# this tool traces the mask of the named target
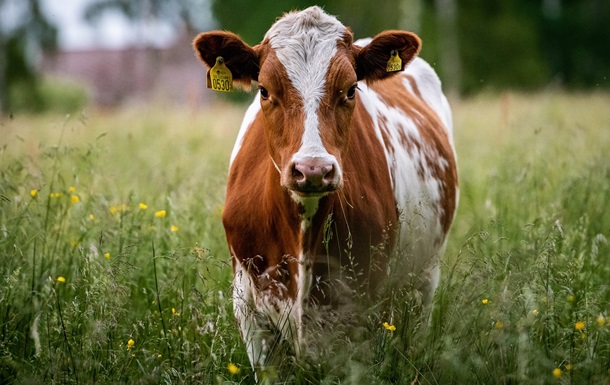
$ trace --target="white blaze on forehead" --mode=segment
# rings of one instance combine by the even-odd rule
[[[304,130],[301,147],[297,153],[307,156],[323,155],[328,153],[323,146],[319,131],[318,110],[324,91],[328,69],[332,58],[337,52],[337,42],[342,39],[346,29],[336,18],[325,13],[321,8],[314,6],[300,12],[288,13],[273,25],[266,35],[278,58],[285,68],[290,81],[302,98],[305,113]]]

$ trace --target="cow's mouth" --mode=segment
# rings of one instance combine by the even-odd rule
[[[318,192],[307,192],[295,190],[290,190],[290,193],[294,196],[300,198],[321,198],[328,195],[333,193],[335,190],[330,191]]]

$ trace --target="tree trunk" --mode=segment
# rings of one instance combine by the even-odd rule
[[[461,89],[461,75],[462,71],[459,50],[459,41],[457,33],[457,5],[455,0],[435,0],[435,4],[439,38],[439,59],[440,75],[446,90],[459,93]]]

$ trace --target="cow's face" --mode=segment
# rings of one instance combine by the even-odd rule
[[[213,66],[218,56],[223,56],[235,82],[249,85],[251,81],[258,81],[258,95],[266,123],[266,131],[269,154],[279,173],[282,186],[290,191],[295,199],[324,195],[340,188],[343,184],[342,157],[348,146],[353,111],[357,103],[359,80],[375,81],[397,73],[386,71],[387,64],[392,52],[397,52],[401,59],[401,70],[418,53],[420,45],[419,37],[411,33],[400,31],[389,31],[379,34],[364,48],[353,45],[351,32],[335,18],[324,13],[315,6],[303,12],[286,15],[272,26],[262,43],[251,48],[235,35],[227,32],[212,32],[200,34],[194,41],[194,46],[200,57],[209,67]]]

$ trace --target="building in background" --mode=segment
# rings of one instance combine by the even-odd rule
[[[87,88],[92,103],[98,106],[111,107],[127,103],[159,101],[196,106],[210,97],[210,93],[205,91],[205,70],[200,62],[195,58],[191,45],[192,36],[183,34],[167,47],[146,47],[100,48],[73,50],[61,50],[43,55],[41,69],[44,75],[57,78],[75,80]]]

